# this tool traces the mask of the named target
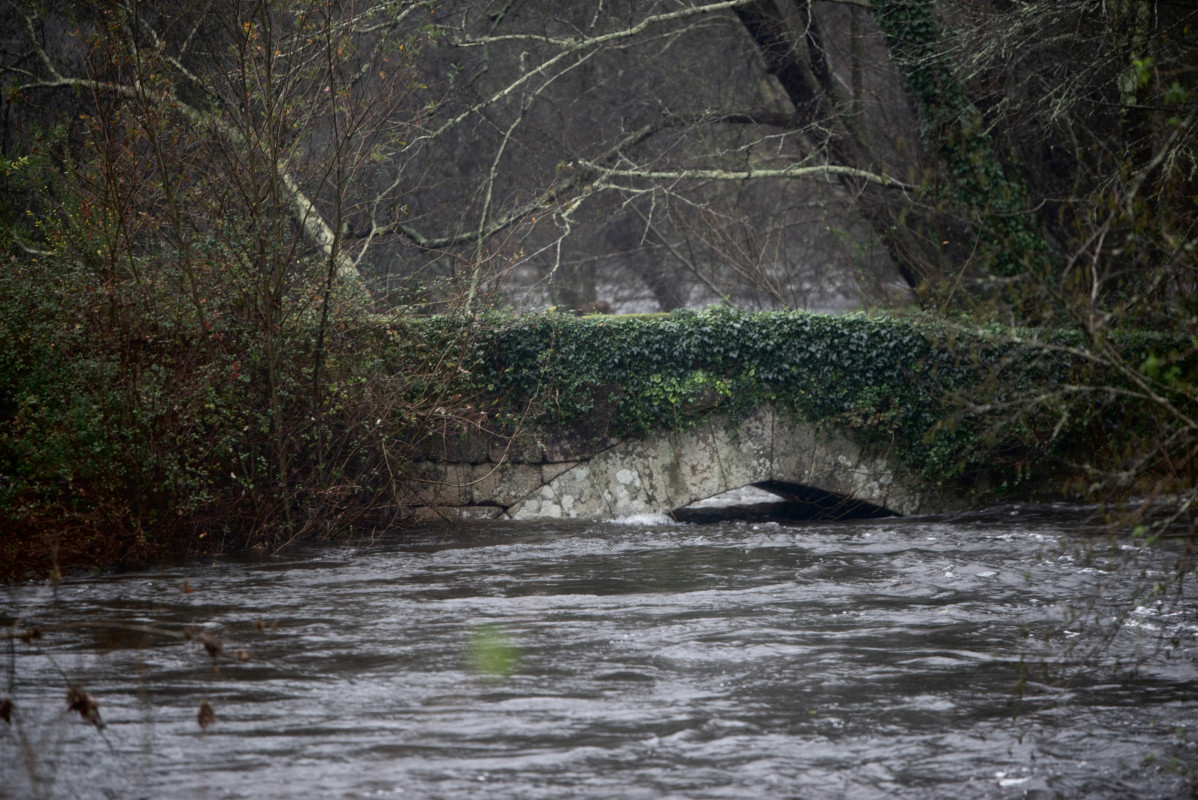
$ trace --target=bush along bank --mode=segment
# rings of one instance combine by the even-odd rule
[[[411,341],[397,349],[385,325],[348,301],[322,315],[291,296],[273,308],[297,309],[266,325],[261,309],[246,301],[220,265],[198,276],[207,280],[202,325],[175,281],[101,281],[89,266],[62,259],[12,259],[0,278],[0,580],[10,581],[73,569],[254,548],[272,550],[289,542],[331,536],[359,525],[387,525],[385,506],[413,451],[428,436],[453,422],[461,405],[448,394],[469,341],[441,342],[435,353]]]
[[[6,580],[56,569],[278,546],[368,525],[384,526],[403,516],[399,490],[433,443],[469,437],[502,438],[536,426],[565,426],[590,437],[634,437],[655,429],[683,430],[714,411],[739,416],[768,403],[867,442],[886,442],[929,485],[977,488],[1017,498],[1038,490],[1085,492],[1099,485],[1095,476],[1169,436],[1170,420],[1136,386],[1145,380],[1181,404],[1194,402],[1195,346],[1150,333],[1123,333],[1103,356],[1080,333],[1043,334],[952,325],[942,319],[740,312],[725,308],[648,316],[578,318],[562,314],[416,317],[341,314],[335,322],[300,316],[270,343],[286,356],[266,359],[260,334],[228,313],[219,328],[197,338],[147,314],[126,314],[126,326],[115,330],[108,309],[81,314],[68,283],[62,292],[0,293],[12,321],[0,343],[0,557]]]

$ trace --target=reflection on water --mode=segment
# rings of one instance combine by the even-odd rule
[[[1195,699],[1198,645],[1193,607],[1149,604],[1125,618],[1126,599],[1168,567],[1168,554],[1137,550],[1129,540],[1084,545],[1085,511],[1074,509],[1008,509],[975,516],[783,525],[775,523],[490,525],[470,531],[423,530],[356,545],[306,549],[259,561],[222,561],[71,580],[52,592],[31,586],[7,591],[4,624],[42,625],[43,640],[12,644],[14,724],[0,728],[0,796],[109,797],[767,798],[1190,797],[1186,770],[1198,763]],[[66,685],[75,683],[97,697],[107,727],[101,732],[66,711]],[[221,643],[216,663],[202,645],[153,631],[181,632],[191,624]],[[1122,620],[1098,656],[1081,665],[1078,654],[1099,644],[1095,623]],[[204,731],[197,716],[205,698],[216,715]],[[1108,572],[1108,562],[1134,559],[1134,566]]]

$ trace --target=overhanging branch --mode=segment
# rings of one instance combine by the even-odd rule
[[[584,167],[605,178],[639,178],[647,180],[661,180],[676,181],[689,180],[740,181],[760,179],[807,179],[823,177],[852,178],[886,187],[907,191],[915,189],[913,185],[863,169],[830,164],[772,169],[750,168],[743,170],[705,169],[654,170],[648,169],[619,169],[606,167],[590,162],[582,162]]]

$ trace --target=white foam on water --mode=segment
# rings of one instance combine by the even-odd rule
[[[661,525],[674,524],[675,520],[668,515],[661,513],[643,513],[607,520],[613,524],[635,526],[656,526]]]

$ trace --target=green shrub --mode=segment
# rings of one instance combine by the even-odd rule
[[[487,403],[516,417],[533,401],[540,424],[591,425],[602,418],[605,435],[636,436],[656,428],[684,429],[715,409],[740,416],[767,402],[794,412],[804,419],[848,431],[863,440],[892,442],[906,462],[929,482],[972,481],[984,474],[1012,485],[1060,467],[1064,461],[1095,458],[1114,416],[1128,412],[1116,393],[1074,391],[1075,387],[1116,386],[1119,377],[1085,354],[1084,341],[1076,331],[1043,336],[1026,331],[959,326],[939,318],[742,312],[719,307],[703,312],[684,310],[662,317],[576,317],[560,314],[495,317],[478,326],[459,391],[488,396]],[[469,320],[443,317],[409,321],[409,335],[432,343],[442,337],[460,337]],[[1120,340],[1125,352],[1143,346],[1144,334],[1130,334]]]

